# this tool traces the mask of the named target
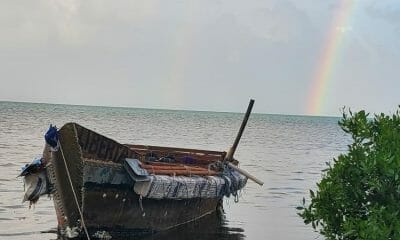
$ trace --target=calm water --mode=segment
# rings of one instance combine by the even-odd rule
[[[55,231],[57,223],[52,201],[45,196],[41,198],[34,208],[29,210],[27,203],[21,203],[23,192],[22,179],[16,178],[21,166],[41,154],[44,143],[43,135],[51,122],[60,127],[67,122],[76,122],[123,143],[128,143],[199,148],[214,150],[227,150],[234,140],[242,119],[243,114],[118,108],[56,105],[0,102],[0,239],[56,239]],[[145,239],[185,239],[189,237],[193,239],[291,239],[295,240],[323,239],[308,226],[304,226],[302,221],[296,214],[295,208],[308,193],[308,188],[315,188],[315,182],[321,178],[321,170],[325,168],[325,163],[346,150],[349,139],[340,129],[337,124],[338,118],[329,118],[274,115],[252,114],[235,156],[241,161],[240,166],[264,181],[265,185],[261,187],[250,181],[242,192],[240,200],[237,204],[231,199],[226,199],[224,205],[226,213],[224,220],[219,220],[212,216],[204,220]]]

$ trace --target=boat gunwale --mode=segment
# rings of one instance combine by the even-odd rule
[[[172,151],[176,153],[183,153],[181,154],[188,153],[194,154],[209,155],[213,155],[221,157],[223,157],[226,155],[226,151],[205,150],[203,149],[184,148],[172,147],[157,146],[151,145],[128,144],[122,144],[124,145],[135,151]]]

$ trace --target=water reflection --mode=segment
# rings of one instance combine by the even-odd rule
[[[167,240],[171,239],[176,240],[184,240],[188,239],[195,240],[213,240],[217,239],[222,240],[241,240],[245,239],[244,230],[238,227],[229,227],[228,222],[224,214],[212,213],[192,222],[184,224],[166,231],[162,231],[155,234],[138,235],[139,233],[134,234],[130,233],[130,234],[125,233],[118,236],[113,235],[112,239],[115,240]],[[57,233],[57,229],[52,229],[48,231],[44,231],[41,233]],[[108,235],[104,234],[104,238],[95,238],[98,239],[110,239]],[[58,240],[62,240],[62,238],[58,238]]]
[[[179,240],[183,239],[200,240],[212,240],[219,239],[240,240],[244,239],[244,230],[241,228],[233,228],[228,226],[228,222],[225,217],[225,215],[220,215],[215,213],[206,216],[197,220],[177,227],[170,230],[161,232],[157,234],[141,238],[141,240],[165,240],[170,239]]]

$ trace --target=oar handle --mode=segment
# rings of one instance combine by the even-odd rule
[[[235,152],[240,140],[243,133],[248,120],[250,115],[255,101],[254,99],[250,99],[250,101],[245,115],[238,133],[234,142],[232,146],[229,150],[225,158],[225,161],[231,161],[233,160],[233,156]]]
[[[258,179],[257,178],[246,171],[242,169],[239,168],[231,163],[228,162],[227,165],[238,172],[247,177],[261,186],[265,183],[264,182]]]

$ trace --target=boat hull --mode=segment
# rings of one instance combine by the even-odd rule
[[[167,199],[161,200],[142,198],[129,188],[125,189],[121,187],[116,188],[111,186],[98,185],[94,184],[85,184],[85,193],[83,201],[84,211],[84,217],[86,225],[91,232],[101,231],[108,229],[111,235],[118,235],[119,232],[132,232],[132,234],[141,234],[152,233],[174,227],[197,219],[213,212],[217,209],[217,206],[221,203],[220,199],[207,199],[197,198],[177,200]]]
[[[79,209],[82,211],[84,223],[91,236],[109,236],[116,238],[123,236],[134,236],[152,233],[172,228],[195,220],[212,213],[222,206],[222,197],[208,198],[166,199],[157,199],[143,198],[134,191],[134,182],[124,169],[120,160],[129,157],[136,157],[135,152],[131,152],[127,147],[105,137],[73,124],[66,124],[60,131],[60,143],[61,147],[58,151],[52,152],[47,145],[43,155],[47,163],[47,174],[52,190],[53,198],[57,216],[60,239],[86,239]],[[84,135],[88,135],[88,139],[96,139],[84,142]],[[93,153],[97,154],[96,160],[87,158],[95,155]],[[97,156],[105,156],[106,160],[102,160]],[[68,181],[71,176],[72,181]]]

